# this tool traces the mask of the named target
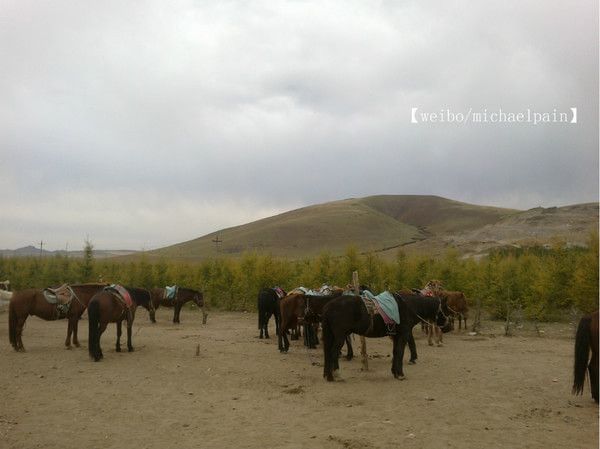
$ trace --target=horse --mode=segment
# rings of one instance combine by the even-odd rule
[[[80,346],[77,335],[78,329],[78,322],[93,295],[108,284],[91,283],[89,284],[74,284],[69,286],[73,294],[68,310],[64,316],[59,312],[59,305],[48,303],[41,289],[27,289],[15,292],[9,303],[9,341],[16,352],[25,351],[22,340],[23,327],[29,315],[35,315],[45,320],[68,319],[67,336],[65,342],[67,349],[71,349],[71,340],[76,347]]]
[[[120,339],[122,332],[122,321],[126,319],[127,325],[127,342],[128,352],[133,352],[132,339],[132,327],[135,316],[136,308],[140,305],[149,311],[153,310],[153,304],[150,292],[146,289],[126,287],[124,293],[128,293],[131,299],[131,305],[126,304],[126,299],[119,290],[123,287],[116,286],[114,289],[112,286],[104,289],[93,296],[89,302],[88,308],[89,336],[88,348],[90,356],[96,362],[103,358],[103,354],[100,346],[100,339],[109,322],[115,322],[117,330],[116,352],[121,352]]]
[[[155,310],[161,306],[174,308],[173,323],[180,324],[180,312],[183,305],[191,300],[202,310],[203,318],[203,323],[206,323],[206,313],[204,309],[204,304],[203,293],[200,291],[182,287],[177,287],[174,298],[172,299],[167,298],[165,288],[155,288],[151,290],[153,308],[150,312],[150,320],[154,323],[156,323],[155,314]]]
[[[459,324],[459,330],[462,329],[461,320],[464,321],[464,328],[466,331],[467,327],[468,307],[467,300],[463,292],[455,291],[448,291],[443,289],[442,282],[437,280],[430,280],[422,291],[425,294],[430,291],[433,296],[437,296],[443,298],[447,301],[447,305],[452,321],[457,317]]]
[[[575,339],[574,377],[572,393],[578,395],[582,394],[584,385],[586,368],[588,369],[592,397],[597,404],[599,401],[599,358],[598,354],[599,346],[599,312],[597,311],[589,315],[582,317],[579,323]],[[591,358],[588,365],[588,358],[591,349]]]
[[[329,381],[334,381],[334,374],[339,368],[339,352],[347,336],[353,333],[372,338],[378,338],[390,336],[393,342],[392,375],[397,379],[404,379],[403,364],[403,355],[407,343],[411,353],[410,363],[415,363],[417,359],[416,345],[412,333],[412,328],[423,319],[432,319],[447,333],[450,329],[450,321],[443,308],[442,301],[438,298],[424,298],[417,295],[397,294],[393,294],[399,309],[400,323],[396,325],[392,333],[381,316],[369,312],[362,298],[355,295],[344,295],[332,300],[324,307],[322,320],[324,349],[324,369],[323,376]]]
[[[343,290],[339,288],[329,290],[333,293],[324,296],[310,295],[306,295],[304,290],[296,289],[280,300],[279,304],[280,310],[280,323],[278,335],[278,349],[282,352],[287,352],[289,349],[289,342],[286,331],[296,329],[300,326],[305,325],[305,339],[308,347],[315,348],[317,343],[315,324],[319,323],[322,310],[325,304],[332,299],[341,295]]]
[[[264,288],[259,292],[257,300],[259,337],[261,339],[265,338],[268,339],[270,338],[268,331],[268,323],[271,316],[274,316],[277,336],[279,334],[280,322],[281,319],[279,303],[280,299],[287,295],[285,291],[278,287],[273,288]]]

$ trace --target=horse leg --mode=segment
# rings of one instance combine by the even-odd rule
[[[74,346],[78,347],[79,349],[80,345],[80,344],[78,340],[78,324],[80,317],[81,316],[76,316],[74,319],[72,328],[73,332],[72,343],[73,341]]]
[[[117,336],[116,345],[116,349],[115,347],[116,352],[121,352],[120,340],[122,333],[122,321],[117,321],[116,324]]]
[[[16,329],[17,329],[16,334],[16,339],[17,343],[16,350],[21,352],[25,352],[25,349],[22,340],[22,335],[26,319],[27,319],[27,315],[24,316],[26,317],[20,318],[18,319]]]
[[[134,350],[133,346],[132,345],[132,329],[133,319],[128,318],[127,321],[127,342],[128,352],[133,352]]]
[[[409,335],[408,344],[409,348],[411,357],[410,356],[409,364],[415,364],[418,357],[417,354],[416,345],[413,334],[412,333],[412,328]]]
[[[290,343],[286,332],[283,332],[283,352],[285,352],[287,353],[289,349]]]
[[[97,344],[97,352],[98,356],[96,360],[96,361],[101,359],[103,358],[103,354],[100,343],[100,339],[102,335],[106,329],[108,324],[108,322],[102,322],[101,320],[99,328],[99,332]]]
[[[429,323],[427,324],[428,328],[428,344],[429,346],[433,346],[433,327],[431,323]]]
[[[263,325],[264,325],[264,338],[269,339],[268,326],[270,318],[270,314],[266,314],[265,317]],[[261,339],[262,337],[262,330],[261,332]]]
[[[403,380],[405,377],[403,371],[403,359],[405,347],[407,342],[410,338],[405,331],[399,333],[394,337],[393,344],[392,373],[396,379]]]
[[[181,308],[181,304],[177,303],[174,306],[174,312],[173,323],[179,324],[180,323],[180,319],[179,318]]]
[[[443,334],[440,328],[436,325],[433,327],[435,328],[436,338],[436,342],[438,347],[443,346]]]
[[[347,349],[346,359],[349,361],[353,359],[353,349],[351,339],[351,335],[347,335],[349,336],[346,336],[345,341]]]
[[[72,318],[73,317],[69,317],[68,319],[68,323],[67,336],[65,341],[65,345],[67,349],[71,349],[71,337],[73,329]]]
[[[588,366],[590,385],[591,383],[591,391],[592,397],[597,404],[599,401],[599,383],[598,361],[599,363],[598,357],[598,353],[595,353],[592,349],[592,356]]]

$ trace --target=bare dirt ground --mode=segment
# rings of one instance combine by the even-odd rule
[[[587,382],[585,397],[570,395],[574,325],[565,324],[546,325],[543,337],[521,328],[514,337],[503,337],[502,323],[487,323],[483,335],[471,337],[463,333],[446,334],[444,347],[429,347],[419,328],[415,328],[419,358],[417,365],[405,365],[406,381],[395,380],[390,373],[391,342],[387,339],[368,340],[371,370],[362,373],[360,361],[341,361],[343,381],[328,383],[322,379],[322,350],[309,351],[294,341],[288,354],[278,354],[275,338],[258,340],[255,314],[212,312],[206,325],[201,325],[201,314],[196,311],[183,311],[181,326],[170,323],[171,311],[160,309],[157,314],[158,323],[152,326],[144,310],[139,310],[134,329],[135,353],[114,352],[115,328],[111,324],[102,339],[105,359],[98,363],[90,362],[87,353],[87,320],[80,321],[82,348],[71,350],[62,349],[67,323],[29,318],[24,335],[26,353],[15,353],[9,346],[6,325],[0,327],[0,382],[4,389],[0,403],[0,449],[9,448],[262,448],[276,447],[289,448],[570,448],[579,449],[598,448],[598,407],[591,399]],[[0,313],[0,320],[6,323],[7,313]]]

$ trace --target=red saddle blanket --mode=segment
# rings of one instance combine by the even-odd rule
[[[122,286],[117,284],[114,284],[106,288],[111,290],[115,293],[120,297],[127,308],[131,308],[133,305],[133,301],[130,294],[126,288]]]

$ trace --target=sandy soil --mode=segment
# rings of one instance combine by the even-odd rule
[[[278,353],[275,339],[257,340],[256,314],[210,313],[208,324],[202,326],[200,312],[183,311],[181,325],[172,325],[169,310],[158,310],[158,324],[152,325],[141,309],[134,327],[134,353],[115,353],[113,324],[102,337],[105,359],[97,364],[89,360],[85,347],[68,351],[62,348],[67,322],[46,322],[30,317],[23,337],[27,353],[14,353],[9,346],[6,325],[0,328],[0,381],[4,388],[0,405],[0,448],[190,448],[195,447],[282,448],[598,448],[598,409],[587,391],[584,397],[570,396],[573,325],[548,325],[542,338],[521,329],[514,337],[503,337],[500,323],[488,323],[484,336],[471,337],[461,333],[446,334],[444,347],[428,347],[419,329],[415,328],[419,357],[417,365],[405,367],[406,381],[395,381],[390,372],[391,344],[388,339],[369,339],[370,370],[362,373],[360,361],[342,362],[343,381],[331,384],[322,380],[322,350],[308,351],[295,342],[286,356]],[[87,320],[80,322],[83,346],[87,341]],[[6,313],[1,313],[0,320],[6,323]]]

